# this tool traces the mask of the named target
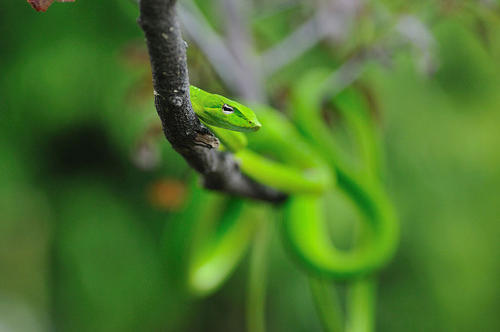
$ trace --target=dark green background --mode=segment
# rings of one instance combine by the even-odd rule
[[[136,10],[130,1],[78,1],[74,4],[55,4],[45,13],[37,13],[23,0],[0,3],[0,330],[15,331],[240,331],[244,329],[246,261],[216,295],[194,302],[179,297],[168,279],[177,272],[164,263],[162,231],[172,212],[155,207],[147,197],[151,185],[164,178],[187,182],[191,176],[185,162],[161,140],[161,162],[154,170],[142,170],[133,163],[134,152],[150,126],[157,124],[149,81],[147,60],[143,56],[143,36],[136,23]],[[475,11],[454,1],[424,1],[420,4],[402,1],[383,1],[393,15],[409,12],[423,19],[432,16],[431,32],[437,42],[436,56],[440,65],[433,76],[419,74],[410,51],[396,52],[391,68],[373,64],[361,80],[371,89],[379,107],[386,161],[388,186],[402,223],[401,245],[395,260],[381,275],[377,313],[379,331],[500,331],[500,286],[500,187],[500,21],[498,11],[481,8]],[[273,241],[268,290],[268,331],[320,331],[305,278],[285,254],[277,235]],[[291,80],[320,63],[334,67],[339,61],[334,49],[322,43],[271,79],[268,90],[272,97]],[[289,22],[299,22],[308,12],[298,6],[266,19],[262,13],[253,17],[257,44],[263,49],[291,31]],[[224,90],[193,42],[188,49],[191,76],[213,90]],[[205,12],[214,11],[206,0]],[[442,8],[452,2],[450,11]]]

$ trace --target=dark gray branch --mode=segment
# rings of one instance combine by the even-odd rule
[[[150,57],[153,77],[155,105],[163,126],[163,130],[166,137],[176,151],[180,153],[192,167],[202,175],[204,184],[206,188],[246,197],[273,202],[280,202],[287,198],[284,194],[266,186],[257,183],[241,173],[238,165],[230,153],[222,153],[217,150],[218,141],[209,130],[200,123],[192,108],[189,97],[189,85],[186,58],[186,47],[181,35],[175,12],[175,0],[140,0],[140,16],[138,21],[145,34]]]

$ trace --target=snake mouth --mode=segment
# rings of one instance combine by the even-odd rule
[[[251,126],[252,124],[253,130],[254,131],[255,131],[259,130],[262,126],[262,125],[256,117],[255,120],[251,121],[250,122]]]
[[[257,121],[253,123],[253,131],[255,131],[259,130],[262,126],[263,125],[259,122]]]
[[[261,127],[260,123],[259,125],[252,125],[248,127],[245,127],[233,128],[233,130],[243,132],[253,132],[258,131]]]
[[[259,130],[262,126],[260,122],[256,121],[254,122],[249,122],[249,127],[246,127],[244,131],[249,132],[254,132]]]
[[[234,130],[242,132],[254,132],[259,130],[262,126],[262,125],[257,119],[251,120],[247,119],[245,125],[243,126],[234,127],[233,130]]]

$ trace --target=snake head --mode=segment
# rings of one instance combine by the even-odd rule
[[[220,95],[208,93],[198,88],[191,86],[191,100],[196,113],[201,120],[205,123],[212,126],[240,132],[252,132],[258,130],[261,126],[254,112],[248,107],[237,102]]]

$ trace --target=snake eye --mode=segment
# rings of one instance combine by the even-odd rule
[[[234,111],[233,107],[230,106],[226,104],[225,103],[222,107],[222,110],[224,114],[230,114],[234,113]]]

